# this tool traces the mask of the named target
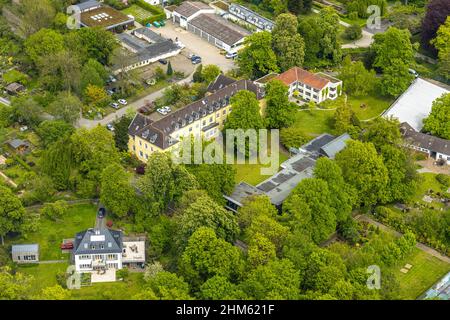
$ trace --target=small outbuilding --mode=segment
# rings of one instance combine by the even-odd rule
[[[39,261],[39,245],[37,244],[21,244],[19,245],[13,245],[12,248],[12,260],[17,263],[35,263]]]
[[[22,84],[14,82],[6,86],[5,89],[6,90],[8,94],[12,95],[16,95],[20,93],[21,92],[25,91],[25,87]]]
[[[8,140],[8,145],[17,152],[21,153],[25,152],[30,148],[30,144],[26,141],[19,139],[13,139],[9,141]]]

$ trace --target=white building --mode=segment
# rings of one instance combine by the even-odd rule
[[[224,50],[228,53],[235,53],[242,47],[245,37],[251,34],[250,32],[239,26],[216,14],[215,13],[215,9],[203,3],[195,1],[186,1],[172,11],[172,17],[174,24],[178,24],[181,27],[197,35],[206,41],[219,48]]]
[[[424,153],[433,158],[437,160],[445,161],[450,166],[450,140],[439,138],[431,135],[418,132],[410,125],[406,122],[401,124],[400,130],[404,138],[405,146],[420,152]]]
[[[73,253],[74,262],[77,272],[88,272],[100,270],[121,269],[126,265],[131,265],[135,266],[145,264],[145,238],[133,238],[125,239],[121,231],[112,230],[104,228],[100,229],[91,229],[78,233],[75,238]]]
[[[274,77],[270,77],[270,80],[280,80],[289,87],[289,96],[296,96],[307,101],[313,100],[316,103],[320,103],[328,99],[335,100],[342,92],[342,81],[338,79],[322,73],[316,73],[314,74],[298,67],[294,67]]]
[[[433,101],[449,91],[442,87],[418,77],[410,86],[392,105],[389,109],[385,111],[383,115],[387,117],[393,117],[398,119],[400,123],[407,122],[415,131],[421,131],[423,127],[423,119],[427,117],[431,111]]]

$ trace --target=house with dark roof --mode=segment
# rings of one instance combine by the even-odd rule
[[[450,165],[450,140],[444,139],[427,134],[418,132],[407,122],[403,122],[400,127],[400,130],[403,136],[405,146],[414,150],[424,153],[433,158],[439,161],[444,161],[448,165]]]
[[[251,10],[239,4],[235,3],[230,3],[228,10],[228,17],[229,19],[241,21],[257,28],[257,30],[263,31],[267,31],[271,32],[275,25],[274,21],[270,20]]]
[[[29,151],[31,145],[30,144],[30,143],[24,140],[18,139],[13,139],[7,142],[7,144],[15,151],[19,153],[24,153],[28,151]]]
[[[175,43],[170,39],[164,38],[146,27],[135,29],[132,34],[126,33],[117,34],[116,37],[122,46],[124,48],[130,51],[130,56],[127,61],[126,66],[120,65],[122,66],[115,65],[114,70],[115,75],[123,71],[127,71],[148,65],[161,59],[165,59],[176,55],[180,53],[182,49],[179,45]]]
[[[209,93],[213,93],[227,86],[232,84],[232,83],[236,82],[236,80],[232,78],[226,76],[222,74],[219,74],[209,85],[207,89],[208,94]]]
[[[328,99],[335,100],[342,92],[342,81],[338,79],[323,73],[313,73],[298,67],[294,67],[272,78],[281,81],[289,87],[289,95],[292,96],[299,97],[307,101],[313,101],[316,103],[320,103]]]
[[[128,129],[129,139],[128,150],[137,156],[141,161],[146,162],[152,152],[159,152],[172,151],[181,139],[188,136],[201,137],[206,140],[210,140],[217,137],[225,121],[232,109],[230,103],[230,99],[238,92],[242,90],[247,90],[253,92],[259,100],[262,98],[262,90],[250,80],[239,80],[231,83],[223,87],[216,90],[202,99],[194,102],[183,107],[156,121],[153,121],[146,116],[139,113],[136,114]]]
[[[246,36],[250,35],[249,31],[239,26],[216,14],[214,9],[208,5],[197,1],[185,1],[173,11],[172,16],[173,22],[177,24],[219,48],[231,53],[236,53],[241,47]]]

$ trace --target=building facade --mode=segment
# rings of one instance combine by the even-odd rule
[[[419,132],[417,132],[409,123],[405,122],[400,125],[400,130],[403,136],[405,146],[414,150],[420,152],[427,154],[427,156],[432,158],[438,161],[442,161],[449,165],[450,165],[450,140],[448,140],[437,137]]]
[[[239,80],[225,86],[199,100],[173,112],[165,117],[157,121],[152,121],[147,116],[137,113],[128,129],[129,137],[128,150],[132,153],[136,155],[139,160],[146,162],[153,152],[164,152],[173,150],[183,138],[192,136],[197,138],[201,137],[206,140],[214,139],[219,133],[232,109],[230,102],[231,97],[241,90],[248,90],[254,93],[258,99],[262,98],[261,89],[249,80]]]
[[[181,27],[197,35],[206,41],[219,48],[224,50],[228,53],[235,53],[242,48],[243,43],[246,36],[250,35],[250,32],[239,26],[216,14],[215,13],[215,9],[206,4],[195,1],[186,1],[172,11],[172,17],[174,24],[178,24]]]
[[[13,245],[11,250],[12,256],[12,260],[15,262],[20,264],[33,263],[39,262],[39,245],[37,244],[23,244],[21,245]]]
[[[316,103],[320,103],[328,99],[335,100],[342,92],[342,81],[338,79],[322,73],[312,73],[298,67],[294,67],[282,73],[272,79],[280,80],[289,87],[289,96],[298,97],[308,101],[312,101]]]

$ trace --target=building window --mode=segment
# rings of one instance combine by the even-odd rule
[[[202,126],[205,126],[206,125],[206,121],[204,120],[203,119]]]
[[[213,117],[210,117],[209,122],[211,123],[213,121]]]
[[[143,157],[143,152],[141,151],[139,151],[140,156]]]
[[[190,127],[189,130],[189,132],[192,132],[192,127]]]
[[[223,115],[227,114],[226,113],[226,109],[223,110]]]

